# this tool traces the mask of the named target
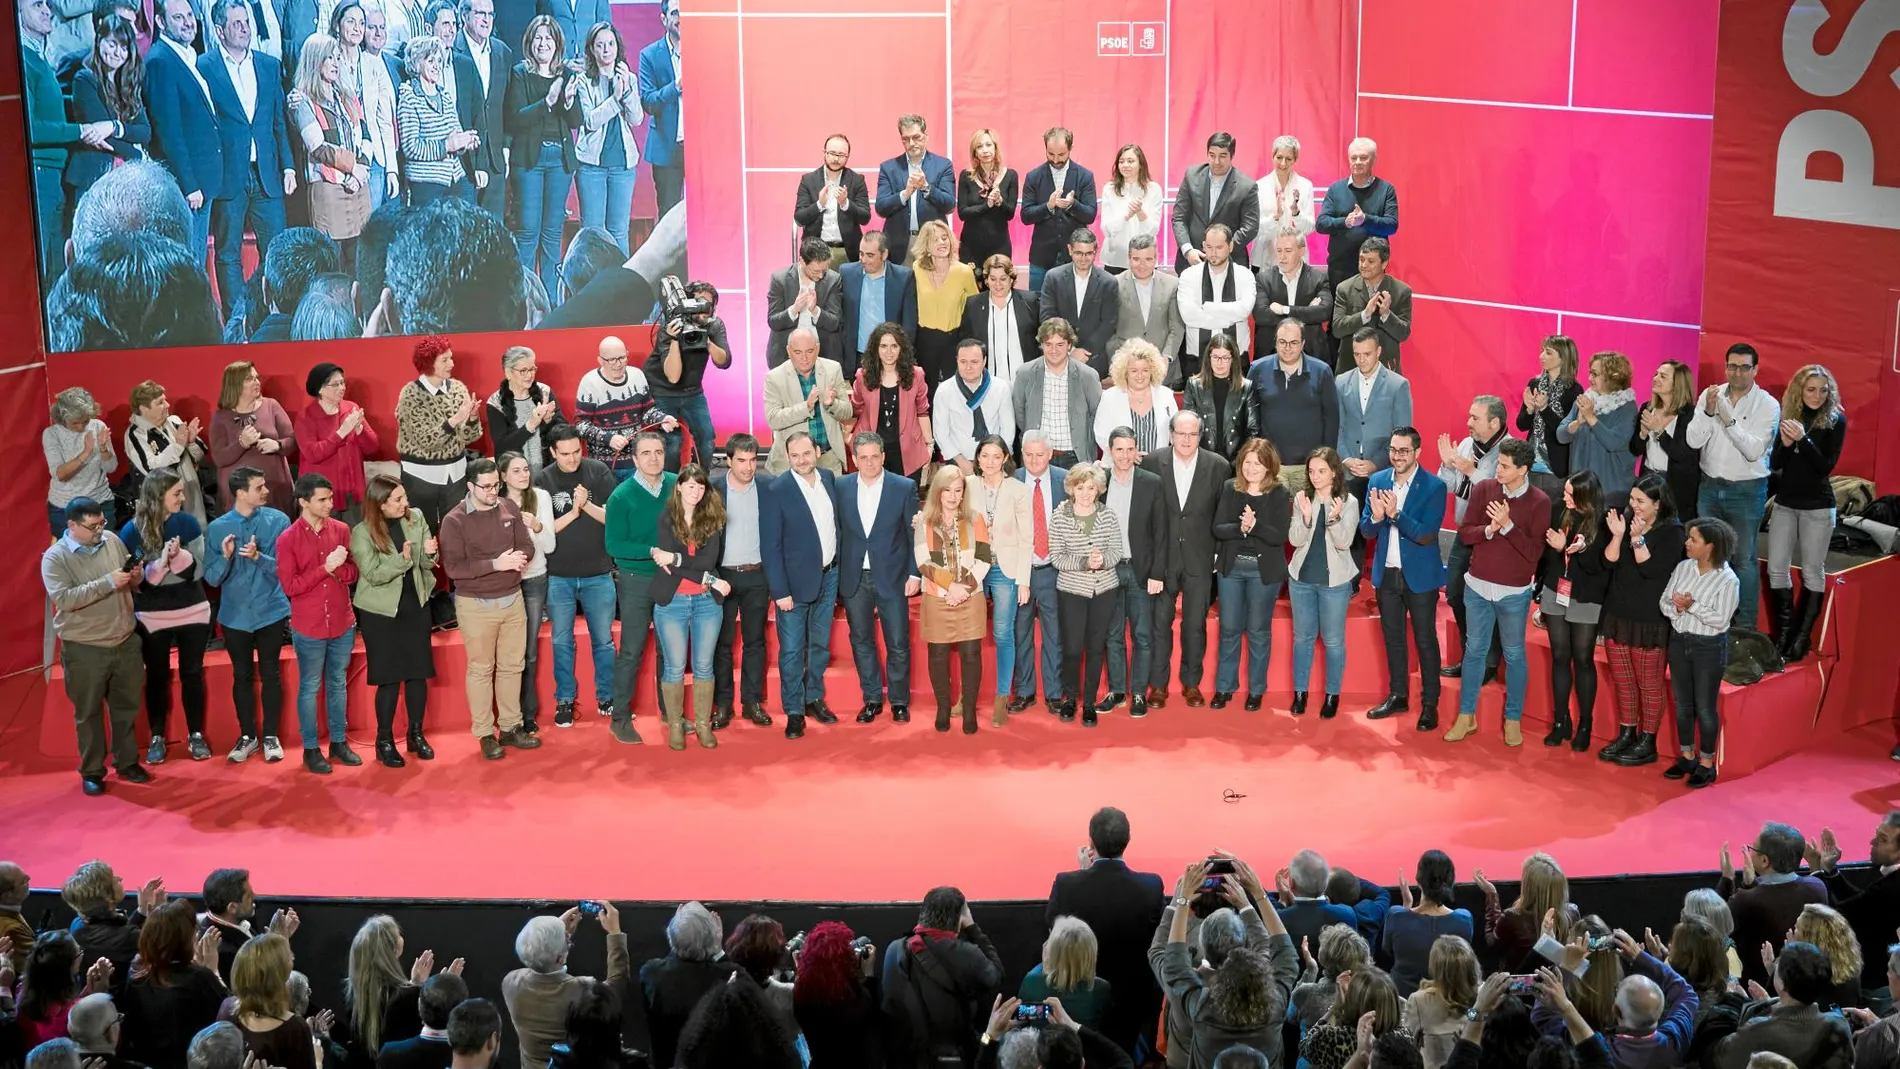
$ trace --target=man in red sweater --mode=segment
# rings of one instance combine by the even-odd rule
[[[1459,714],[1445,741],[1459,742],[1476,732],[1476,715],[1480,686],[1494,621],[1502,646],[1506,685],[1504,738],[1508,746],[1522,745],[1521,722],[1528,676],[1524,642],[1537,565],[1542,555],[1551,517],[1549,497],[1529,483],[1529,474],[1535,458],[1530,442],[1507,438],[1500,445],[1496,479],[1479,482],[1473,488],[1457,533],[1472,552],[1464,596],[1471,640],[1465,651]]]
[[[523,731],[520,692],[528,634],[520,578],[535,550],[519,509],[502,495],[500,474],[494,460],[485,458],[468,463],[468,497],[445,513],[439,534],[442,564],[455,585],[456,612],[467,661],[466,687],[474,733],[487,760],[502,759],[505,745],[526,750],[540,747],[540,738]]]
[[[276,540],[275,555],[278,579],[291,604],[291,636],[298,663],[298,716],[304,766],[314,774],[330,774],[333,763],[354,767],[363,763],[346,739],[347,671],[355,640],[355,620],[349,588],[359,577],[349,549],[350,528],[332,515],[335,503],[333,485],[320,473],[304,473],[294,486],[301,514]],[[329,758],[323,756],[317,710],[319,688],[324,693],[329,743]]]

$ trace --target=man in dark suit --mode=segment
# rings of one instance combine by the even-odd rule
[[[1098,248],[1094,234],[1085,228],[1078,228],[1072,233],[1068,246],[1069,262],[1053,268],[1041,279],[1040,319],[1063,319],[1073,327],[1080,339],[1072,356],[1088,363],[1099,374],[1106,378],[1113,354],[1110,344],[1120,317],[1120,294],[1114,276],[1093,267]]]
[[[695,900],[680,905],[666,926],[667,956],[646,961],[637,972],[651,1044],[652,1065],[677,1065],[677,1044],[688,1017],[707,992],[730,981],[739,968],[722,957],[722,927],[720,917]]]
[[[1104,502],[1117,516],[1127,544],[1123,562],[1117,565],[1123,616],[1112,625],[1110,643],[1114,652],[1107,660],[1108,694],[1090,711],[1084,711],[1085,723],[1092,722],[1096,712],[1107,712],[1129,700],[1131,718],[1142,718],[1147,712],[1145,687],[1151,671],[1154,602],[1170,572],[1172,544],[1167,537],[1167,521],[1162,504],[1160,476],[1138,466],[1138,446],[1132,428],[1120,427],[1110,430],[1109,453],[1111,462]],[[1124,646],[1123,627],[1132,633],[1132,647]]]
[[[769,280],[766,303],[768,326],[771,332],[766,353],[768,368],[776,367],[787,359],[786,343],[793,329],[805,324],[815,330],[821,339],[820,357],[839,361],[843,345],[840,329],[843,301],[840,275],[830,269],[830,250],[821,239],[805,239],[800,248],[800,262],[775,272]]]
[[[1332,314],[1334,302],[1333,292],[1324,270],[1305,263],[1306,245],[1301,236],[1289,231],[1276,235],[1273,240],[1273,259],[1257,268],[1255,323],[1259,338],[1273,338],[1281,321],[1290,317],[1301,323],[1306,352],[1325,358],[1330,346],[1325,324]]]
[[[765,485],[761,503],[761,555],[769,592],[775,601],[780,683],[788,740],[802,737],[808,715],[822,724],[836,724],[836,718],[824,702],[824,673],[828,665],[832,618],[838,590],[838,494],[833,473],[818,466],[818,451],[808,431],[795,430],[786,436],[786,454],[791,467]]]
[[[658,215],[663,218],[682,199],[684,179],[684,136],[680,121],[681,71],[679,0],[660,0],[660,12],[664,35],[641,50],[638,59],[637,86],[643,109],[651,116],[643,156],[653,173]]]
[[[288,135],[282,68],[278,61],[252,49],[251,9],[243,0],[218,0],[212,6],[213,32],[220,45],[198,58],[197,69],[208,87],[217,118],[223,170],[219,193],[212,203],[211,225],[216,245],[216,283],[227,315],[234,311],[246,280],[242,268],[242,247],[247,225],[255,237],[259,258],[285,225],[285,198],[298,188]]]
[[[1312,850],[1302,850],[1292,858],[1286,871],[1286,881],[1279,889],[1279,917],[1296,947],[1306,939],[1316,954],[1323,928],[1336,924],[1357,930],[1357,916],[1351,908],[1330,902],[1326,896],[1330,870],[1323,856]]]
[[[163,0],[160,36],[146,52],[145,102],[152,126],[152,153],[173,173],[191,211],[191,241],[188,249],[201,260],[209,236],[212,205],[223,189],[224,165],[219,125],[206,81],[199,72],[193,43],[199,36],[199,24],[190,0]],[[225,300],[235,305],[237,293],[232,292]]]
[[[1900,926],[1900,809],[1888,812],[1875,828],[1870,843],[1870,869],[1853,876],[1839,871],[1843,852],[1831,829],[1824,829],[1819,841],[1807,843],[1806,856],[1811,872],[1827,886],[1835,909],[1843,915],[1860,941],[1863,966],[1861,985],[1864,993],[1872,993],[1887,986],[1888,949],[1895,929]]]
[[[898,130],[904,145],[904,153],[880,164],[875,205],[877,213],[885,219],[884,232],[888,235],[890,256],[900,264],[907,263],[911,238],[925,222],[946,218],[955,208],[955,168],[949,159],[928,151],[927,124],[921,115],[909,114],[899,117]]]
[[[1255,181],[1232,165],[1236,142],[1231,134],[1220,130],[1207,140],[1207,162],[1192,166],[1182,179],[1172,211],[1173,229],[1177,249],[1176,274],[1183,272],[1189,265],[1201,262],[1203,240],[1209,224],[1225,223],[1232,232],[1232,260],[1243,267],[1250,266],[1249,245],[1259,231],[1259,206]]]
[[[838,270],[843,296],[839,332],[841,341],[838,358],[846,380],[854,375],[873,330],[884,321],[898,323],[914,344],[917,328],[917,306],[913,272],[909,267],[890,261],[888,254],[888,235],[881,231],[865,231],[852,258],[858,262],[845,264]]]
[[[1122,859],[1131,837],[1127,815],[1115,808],[1102,808],[1092,816],[1089,826],[1090,845],[1078,851],[1082,868],[1056,875],[1045,912],[1045,927],[1051,927],[1059,916],[1074,916],[1088,924],[1098,940],[1097,975],[1108,982],[1116,1006],[1103,1032],[1125,1050],[1132,1050],[1137,1035],[1144,1036],[1152,1050],[1159,1017],[1160,994],[1146,954],[1160,920],[1165,894],[1161,876],[1132,870]]]
[[[418,1002],[422,1031],[417,1037],[385,1043],[376,1056],[376,1069],[449,1069],[454,1056],[449,1041],[448,1027],[454,1009],[469,997],[468,988],[460,975],[445,970],[429,977],[422,985]]]
[[[1067,469],[1051,465],[1052,452],[1046,434],[1037,428],[1023,432],[1021,448],[1022,464],[1015,476],[1031,487],[1032,517],[1030,600],[1018,607],[1015,628],[1015,663],[1008,712],[1024,711],[1035,701],[1037,666],[1035,636],[1040,630],[1042,683],[1047,704],[1054,709],[1062,699],[1060,630],[1056,571],[1048,552],[1048,531],[1055,511],[1066,498]]]
[[[1437,707],[1440,693],[1437,607],[1447,570],[1439,551],[1439,534],[1446,507],[1446,486],[1437,476],[1419,466],[1423,436],[1412,426],[1399,426],[1389,435],[1389,467],[1373,473],[1368,480],[1360,533],[1375,544],[1369,578],[1377,594],[1390,684],[1387,699],[1367,713],[1368,719],[1384,719],[1409,711],[1409,661],[1405,646],[1406,614],[1410,615],[1421,678],[1421,708],[1416,730],[1429,732],[1438,726]]]
[[[1023,182],[1021,221],[1033,228],[1029,257],[1030,268],[1029,289],[1041,293],[1044,274],[1062,262],[1075,232],[1090,225],[1098,215],[1097,192],[1093,174],[1070,158],[1073,136],[1067,128],[1053,127],[1045,135],[1046,162],[1029,171]]]
[[[1413,293],[1409,286],[1387,274],[1385,268],[1391,252],[1385,238],[1373,237],[1363,242],[1359,254],[1359,272],[1335,286],[1331,323],[1332,334],[1343,343],[1364,328],[1374,331],[1379,341],[1381,362],[1394,372],[1401,371],[1400,345],[1410,337]],[[1353,365],[1349,348],[1335,363],[1335,370],[1342,373]]]
[[[822,239],[832,251],[832,268],[840,268],[844,262],[858,262],[862,227],[871,220],[871,210],[867,186],[862,176],[848,167],[851,143],[843,134],[833,134],[823,145],[824,162],[820,167],[802,176],[798,185],[793,217],[801,229],[801,239]]]
[[[1174,641],[1174,626],[1177,596],[1182,616],[1180,677],[1187,706],[1198,708],[1206,703],[1198,685],[1203,675],[1215,553],[1213,522],[1222,484],[1231,477],[1231,465],[1220,455],[1200,449],[1201,419],[1194,411],[1178,412],[1170,421],[1171,449],[1152,452],[1141,465],[1161,478],[1163,510],[1167,523],[1166,543],[1175,547],[1163,591],[1157,596],[1153,621],[1154,647],[1147,698],[1149,706],[1160,709],[1166,705]]]
[[[884,470],[884,442],[877,432],[865,429],[854,436],[852,449],[857,473],[837,482],[840,521],[838,593],[846,608],[852,652],[864,701],[856,722],[873,723],[888,696],[894,722],[908,723],[910,646],[908,599],[917,596],[920,586],[913,543],[913,524],[919,503],[915,481]],[[880,668],[875,631],[881,625],[887,664]]]
[[[711,491],[719,496],[728,517],[719,574],[733,587],[724,602],[724,619],[714,658],[714,730],[721,730],[733,720],[733,639],[735,632],[742,634],[742,666],[738,689],[744,718],[751,723],[769,727],[773,723],[764,706],[766,667],[765,629],[770,598],[763,573],[760,528],[763,482],[757,479],[761,447],[755,437],[743,432],[730,435],[726,444],[727,467],[711,476]]]
[[[495,35],[496,0],[460,0],[460,13],[463,30],[454,43],[454,63],[457,79],[456,103],[463,129],[474,130],[482,139],[476,149],[464,155],[477,204],[501,219],[505,209],[506,185],[504,99],[516,57],[505,40]]]

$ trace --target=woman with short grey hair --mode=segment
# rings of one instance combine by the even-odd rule
[[[1302,147],[1293,135],[1281,135],[1272,142],[1273,171],[1261,178],[1256,187],[1259,204],[1260,237],[1269,248],[1279,233],[1293,233],[1303,241],[1315,230],[1318,206],[1312,181],[1294,171]]]
[[[79,386],[58,392],[50,406],[50,425],[42,433],[42,446],[51,478],[48,490],[48,519],[52,537],[58,538],[66,532],[66,507],[71,501],[84,497],[97,501],[103,506],[106,529],[117,528],[109,476],[118,464],[107,425],[99,419],[100,407],[89,392]]]

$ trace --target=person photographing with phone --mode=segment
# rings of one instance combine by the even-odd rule
[[[1260,909],[1255,904],[1268,902],[1267,894],[1254,870],[1245,862],[1223,851],[1187,867],[1161,920],[1149,956],[1167,994],[1168,1018],[1185,1022],[1193,1065],[1211,1065],[1220,1052],[1236,1044],[1245,1044],[1265,1054],[1272,1065],[1282,1062],[1282,1032],[1299,966],[1297,954],[1276,909]],[[1187,940],[1192,900],[1200,894],[1216,894],[1239,918],[1246,931],[1245,945],[1230,950],[1210,975],[1195,967]]]
[[[998,995],[994,1001],[974,1065],[975,1069],[990,1069],[1004,1065],[1003,1046],[1015,1047],[1018,1042],[1034,1049],[1034,1064],[1045,1068],[1086,1066],[1090,1069],[1133,1069],[1131,1057],[1100,1032],[1075,1020],[1056,996],[1036,1003]]]

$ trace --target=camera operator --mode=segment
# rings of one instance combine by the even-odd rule
[[[646,1055],[622,1047],[623,1013],[621,1003],[612,985],[585,977],[578,986],[566,1017],[566,1036],[564,1042],[553,1045],[548,1069],[647,1069],[648,1061]]]
[[[655,348],[643,367],[657,408],[686,426],[692,437],[697,462],[710,472],[715,432],[703,387],[703,379],[708,363],[723,370],[732,364],[725,323],[716,315],[718,292],[708,281],[689,281],[682,289],[689,305],[703,302],[704,308],[677,314],[664,294],[671,289],[672,275],[662,282],[665,322],[655,333]],[[682,442],[677,426],[666,433],[667,469],[677,473],[682,462]]]
[[[805,1037],[814,1069],[845,1069],[881,1063],[882,1022],[879,1008],[880,990],[875,974],[875,946],[869,938],[855,937],[851,929],[841,922],[827,921],[816,925],[804,938],[796,956],[793,1002],[797,1022]]]
[[[883,968],[882,1008],[892,1031],[892,1069],[927,1069],[948,1060],[960,1060],[965,1067],[974,1063],[979,1047],[976,1029],[983,1018],[983,1003],[993,1000],[1003,976],[1003,965],[990,940],[974,922],[963,893],[954,887],[936,887],[925,895],[913,934],[892,941],[886,949]]]
[[[979,1040],[980,1048],[974,1064],[975,1069],[992,1069],[1001,1065],[1000,1051],[1005,1037],[1013,1029],[1034,1029],[1036,1033],[1034,1065],[1039,1069],[1119,1069],[1134,1065],[1129,1054],[1099,1032],[1078,1023],[1064,1010],[1059,999],[1052,997],[1041,1003],[1025,1003],[998,995],[991,1011],[987,1027]]]

